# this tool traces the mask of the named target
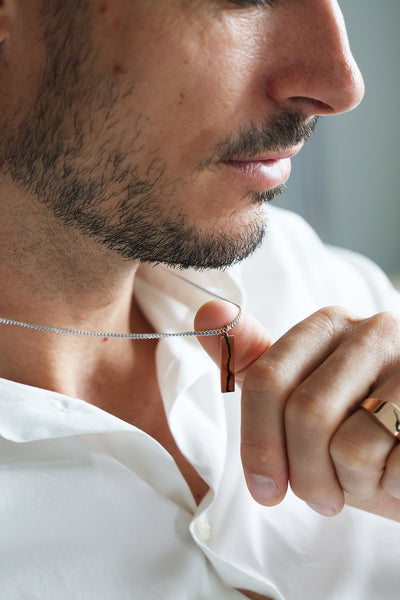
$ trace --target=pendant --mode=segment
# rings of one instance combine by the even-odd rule
[[[220,337],[220,359],[221,381],[221,393],[235,392],[234,355],[234,336],[226,334]]]

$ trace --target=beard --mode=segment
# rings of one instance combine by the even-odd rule
[[[64,228],[71,228],[85,237],[101,244],[127,261],[158,263],[196,269],[227,267],[250,256],[261,243],[265,232],[264,220],[261,216],[239,232],[210,233],[199,223],[193,224],[173,198],[185,185],[179,178],[171,177],[159,150],[152,151],[152,159],[143,164],[142,149],[146,142],[141,115],[136,117],[133,135],[122,139],[116,131],[116,108],[122,95],[131,97],[134,106],[134,84],[123,92],[113,76],[95,76],[96,49],[91,38],[91,18],[88,3],[75,0],[72,4],[44,0],[42,9],[47,60],[34,102],[15,126],[0,130],[0,171],[10,176],[14,183],[36,201],[46,206]],[[302,115],[293,111],[284,111],[259,125],[251,124],[218,143],[205,161],[194,169],[195,174],[212,167],[220,162],[276,152],[308,139],[315,126],[316,118],[306,122]],[[260,206],[282,191],[281,186],[272,190],[247,193],[253,203]]]

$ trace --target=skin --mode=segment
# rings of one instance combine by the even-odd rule
[[[268,332],[248,314],[235,329],[235,346],[240,349],[236,357],[237,380],[242,383],[242,429],[241,454],[247,484],[255,499],[263,505],[276,505],[284,499],[289,483],[295,494],[323,516],[335,516],[346,503],[400,522],[400,447],[393,436],[377,423],[374,417],[358,406],[367,397],[377,397],[399,404],[400,380],[400,353],[398,347],[400,324],[398,315],[384,312],[367,319],[361,319],[338,307],[327,307],[308,317],[272,345]],[[196,318],[196,327],[211,326],[221,318],[229,319],[235,313],[226,304],[213,302],[203,306]],[[218,347],[214,340],[205,338],[201,343],[214,359],[218,362]]]
[[[118,208],[124,200],[146,226],[160,233],[168,215],[192,235],[192,247],[206,247],[210,239],[228,237],[235,252],[244,255],[260,238],[263,209],[259,195],[267,191],[251,185],[221,162],[225,148],[237,149],[254,124],[264,152],[276,150],[265,132],[281,113],[297,113],[306,124],[316,115],[328,115],[353,109],[363,97],[363,82],[350,52],[341,14],[335,0],[280,0],[272,6],[244,7],[225,0],[117,0],[109,4],[93,0],[87,14],[76,11],[68,39],[77,39],[78,69],[66,71],[57,85],[65,86],[67,108],[62,112],[52,89],[48,91],[44,125],[57,124],[57,139],[69,144],[68,169],[80,174],[86,184],[105,180],[106,195],[91,198],[90,215],[118,229]],[[398,339],[399,319],[389,314],[362,321],[335,308],[315,314],[270,347],[269,335],[249,318],[238,325],[236,335],[242,336],[238,378],[243,380],[243,464],[250,491],[261,504],[275,504],[284,498],[288,482],[299,496],[323,514],[336,514],[342,507],[347,493],[351,502],[392,518],[398,517],[400,455],[392,440],[370,416],[356,407],[371,392],[386,399],[396,399],[400,362],[393,340]],[[0,195],[2,215],[0,226],[0,278],[3,283],[0,314],[19,320],[93,330],[152,331],[134,301],[133,288],[138,263],[133,228],[122,246],[83,228],[87,213],[74,220],[65,212],[66,200],[56,209],[48,187],[43,182],[47,171],[54,182],[61,181],[65,146],[47,170],[39,158],[28,173],[20,164],[13,169],[5,164],[4,143]],[[205,490],[198,477],[182,458],[170,435],[154,373],[155,342],[122,345],[118,342],[62,337],[3,328],[0,343],[0,376],[81,397],[146,430],[169,449],[200,499]],[[20,127],[38,117],[35,110],[48,64],[42,21],[38,19],[39,0],[4,0],[0,5],[0,132],[9,145]],[[196,326],[207,329],[231,320],[228,307],[213,303],[200,312]],[[124,196],[126,183],[150,183],[150,219],[141,215],[144,195]],[[110,159],[118,151],[123,158],[125,185],[118,184]],[[171,262],[154,247],[147,250],[146,260]],[[90,25],[92,47],[88,48],[79,32],[80,25]],[[137,390],[148,399],[146,406],[131,402]],[[214,340],[204,341],[207,352],[215,356]],[[294,145],[295,136],[287,134],[286,146]]]
[[[226,138],[237,138],[241,128],[271,120],[284,110],[300,111],[306,121],[316,114],[329,114],[354,107],[363,94],[361,78],[350,55],[338,7],[333,2],[311,2],[267,8],[244,9],[229,2],[136,2],[121,0],[108,4],[92,1],[90,14],[78,12],[67,39],[79,67],[73,71],[66,69],[63,80],[56,82],[57,99],[54,90],[48,90],[50,100],[43,111],[46,125],[54,127],[58,140],[67,140],[72,158],[67,168],[84,169],[98,177],[109,170],[103,160],[105,147],[112,156],[116,139],[128,169],[138,170],[142,181],[157,158],[163,166],[161,197],[152,199],[161,214],[184,214],[188,226],[214,237],[222,233],[237,241],[248,229],[260,229],[263,208],[249,197],[249,186],[219,163],[217,149]],[[37,170],[26,174],[28,159],[13,170],[5,167],[3,158],[1,182],[1,278],[5,283],[0,302],[0,313],[24,321],[52,323],[74,328],[141,331],[150,328],[131,300],[137,261],[124,259],[118,251],[101,244],[95,236],[83,235],[78,223],[66,225],[49,207],[49,197],[38,197],[23,178],[39,183],[49,169],[36,160]],[[130,344],[130,356],[117,344],[96,344],[86,339],[39,337],[26,332],[3,329],[2,343],[8,348],[0,364],[2,376],[98,402],[99,373],[107,373],[108,386],[101,394],[111,396],[106,389],[127,380],[127,390],[137,381],[134,364],[142,359],[144,345]],[[1,6],[1,78],[0,121],[1,139],[12,139],[19,127],[24,131],[37,101],[47,64],[39,0],[6,0]],[[108,197],[93,201],[92,212],[113,219],[112,209],[121,200],[122,189],[108,181]],[[71,92],[73,97],[65,111],[53,109],[58,97]],[[64,170],[63,156],[53,167],[51,183]],[[92,26],[93,50],[86,48],[87,20]],[[79,153],[75,152],[77,132],[83,139]],[[21,146],[34,149],[38,135]],[[88,64],[79,70],[81,56],[88,56]],[[2,152],[7,157],[8,146],[3,143]],[[89,99],[84,89],[94,89]],[[142,363],[138,373],[147,373]],[[72,18],[67,10],[64,21]],[[81,98],[90,100],[89,108]],[[294,26],[303,36],[294,34]],[[104,122],[113,126],[104,130]],[[319,44],[324,51],[314,51]],[[154,226],[154,209],[150,221]]]

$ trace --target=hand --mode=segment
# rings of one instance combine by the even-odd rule
[[[244,472],[249,490],[257,501],[266,505],[276,505],[284,498],[289,482],[294,493],[321,514],[332,516],[340,512],[345,503],[400,521],[400,444],[359,404],[370,395],[400,405],[400,318],[390,313],[382,313],[368,319],[361,319],[338,308],[327,308],[319,311],[294,327],[273,345],[266,330],[247,314],[235,329],[236,379],[242,386],[242,431],[241,450]],[[234,318],[236,309],[228,304],[214,301],[202,306],[196,318],[195,328],[213,328]],[[213,338],[199,338],[205,349],[218,363],[219,341]]]

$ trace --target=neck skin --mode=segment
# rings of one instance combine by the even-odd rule
[[[148,332],[152,330],[133,298],[133,291],[137,265],[123,260],[106,249],[57,221],[38,203],[17,196],[12,186],[3,186],[0,192],[2,215],[0,226],[0,279],[2,286],[0,297],[0,316],[39,324],[96,331],[137,332]],[[130,387],[131,392],[144,376],[149,377],[154,374],[154,355],[156,343],[151,341],[108,340],[78,336],[68,336],[32,331],[10,326],[0,326],[0,377],[82,398],[108,410],[113,391]]]
[[[57,222],[43,207],[17,196],[11,187],[0,187],[0,208],[2,212],[0,223],[0,279],[2,286],[0,297],[0,316],[21,321],[68,328],[97,331],[148,333],[153,330],[139,309],[133,294],[137,265],[126,262],[94,242]],[[158,386],[155,365],[156,340],[124,340],[60,335],[0,325],[0,377],[83,399],[140,428],[152,436],[171,453],[198,503],[209,488],[180,452],[169,429]]]

